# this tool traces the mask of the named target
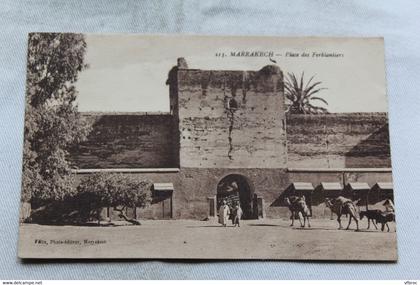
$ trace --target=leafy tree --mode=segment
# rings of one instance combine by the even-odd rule
[[[328,102],[324,99],[313,95],[327,88],[321,88],[317,87],[323,82],[317,82],[311,83],[314,77],[313,75],[305,85],[304,82],[304,72],[301,76],[299,81],[294,73],[289,73],[284,83],[285,93],[288,109],[287,107],[287,112],[293,114],[307,114],[328,113],[328,110],[324,107],[319,106],[315,105],[313,101],[319,101],[328,106]]]
[[[50,201],[59,201],[72,192],[72,178],[70,164],[66,159],[69,147],[80,142],[85,139],[90,129],[87,123],[83,120],[78,112],[75,102],[77,94],[75,87],[79,72],[86,68],[84,61],[86,49],[86,43],[83,34],[53,33],[31,33],[28,42],[27,67],[26,108],[25,119],[23,165],[23,201],[29,201],[37,203],[42,203]]]
[[[134,224],[140,224],[137,220],[128,218],[124,213],[126,208],[143,208],[149,205],[152,201],[151,188],[152,190],[152,183],[147,180],[141,180],[133,176],[114,173],[96,173],[83,179],[78,188],[78,192],[75,197],[79,202],[81,214],[85,216],[85,220],[95,215],[99,223],[101,208],[110,207],[114,207],[114,210],[118,211],[121,218]]]

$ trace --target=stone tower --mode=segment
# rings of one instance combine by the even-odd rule
[[[177,119],[179,128],[180,167],[201,168],[286,168],[287,154],[286,146],[285,115],[283,80],[283,74],[279,67],[274,65],[265,66],[260,71],[233,71],[188,69],[185,59],[178,59],[178,65],[169,72],[168,83],[170,87],[170,99],[171,111]]]

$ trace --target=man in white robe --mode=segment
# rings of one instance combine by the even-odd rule
[[[394,213],[395,211],[395,207],[391,199],[386,199],[384,203],[383,202],[383,206],[385,206],[385,212],[390,213]]]
[[[233,224],[236,228],[236,226],[240,227],[240,222],[243,212],[239,204],[237,204],[233,210]]]
[[[223,225],[222,226],[226,227],[229,217],[230,213],[230,209],[228,205],[227,205],[225,200],[223,200],[222,204],[219,209],[219,223]]]

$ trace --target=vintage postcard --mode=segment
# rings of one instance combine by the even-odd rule
[[[28,35],[27,78],[19,249],[19,258],[130,258],[153,259],[259,259],[368,261],[397,261],[396,225],[389,138],[383,38],[283,38],[275,37],[108,35],[57,33],[32,33]]]

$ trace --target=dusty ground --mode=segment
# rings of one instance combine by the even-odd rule
[[[354,232],[355,224],[352,230],[337,230],[337,222],[325,219],[312,220],[312,228],[301,229],[296,222],[294,228],[289,226],[290,222],[285,220],[272,220],[255,220],[243,221],[243,225],[239,228],[229,227],[224,228],[212,221],[173,220],[159,221],[143,221],[141,226],[91,227],[61,226],[45,226],[30,224],[20,226],[20,246],[19,257],[28,258],[158,258],[241,259],[301,259],[324,260],[332,259],[341,260],[397,260],[395,224],[391,223],[391,233],[372,230],[365,230],[367,226],[366,220],[360,223],[361,232]],[[347,225],[345,218],[342,225]]]

